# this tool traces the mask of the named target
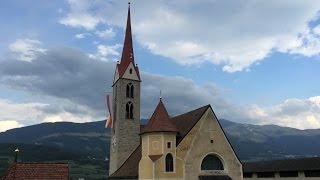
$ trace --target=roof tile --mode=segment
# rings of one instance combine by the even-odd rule
[[[43,179],[54,180],[58,179],[61,180],[65,179],[69,179],[69,165],[66,163],[15,163],[8,169],[7,173],[3,179],[6,180],[10,180],[31,179]]]
[[[178,132],[178,130],[175,125],[171,120],[165,107],[161,99],[160,100],[156,108],[147,125],[145,125],[141,134],[147,133],[158,132]]]

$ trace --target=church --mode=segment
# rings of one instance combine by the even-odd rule
[[[158,104],[146,125],[140,124],[140,110],[141,86],[142,78],[135,60],[133,48],[131,27],[130,4],[129,2],[127,21],[123,49],[121,59],[116,66],[113,82],[112,121],[108,122],[112,128],[111,133],[109,167],[109,179],[130,179],[149,180],[153,179],[166,180],[237,180],[272,179],[276,180],[280,179],[295,180],[308,179],[313,180],[320,179],[320,157],[314,157],[254,162],[241,162],[224,132],[211,106],[207,105],[196,109],[173,117],[168,114],[165,104],[165,99],[159,98]]]
[[[207,105],[174,117],[169,116],[165,104],[165,100],[160,99],[151,117],[146,125],[140,125],[140,119],[141,77],[139,72],[139,68],[135,62],[132,39],[130,9],[130,2],[129,4],[127,22],[124,42],[121,60],[117,63],[113,81],[113,116],[110,146],[110,154],[109,179],[188,179],[193,180],[200,179],[239,180],[243,179],[242,165],[240,161],[228,140],[211,106]]]

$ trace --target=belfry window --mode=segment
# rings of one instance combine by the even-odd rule
[[[126,119],[133,119],[133,107],[134,109],[132,102],[128,102],[126,105]]]
[[[173,156],[169,153],[168,153],[165,158],[165,168],[166,172],[173,172],[174,170],[174,166],[173,168],[174,163],[173,160]]]
[[[126,89],[126,97],[131,98],[135,97],[134,96],[134,87],[132,83],[128,83],[130,84],[127,84]]]
[[[201,164],[201,170],[224,170],[223,163],[221,161],[217,156],[213,155],[207,155],[203,160]]]
[[[131,86],[130,97],[133,98],[134,96],[134,86],[133,85]]]

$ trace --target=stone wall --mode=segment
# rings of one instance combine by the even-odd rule
[[[203,116],[179,145],[177,149],[177,156],[182,159],[184,159],[185,165],[184,171],[184,175],[185,179],[198,179],[199,175],[227,175],[234,180],[242,180],[242,166],[241,164],[224,134],[219,124],[217,119],[214,115],[212,110],[209,108]],[[217,171],[205,171],[201,170],[201,163],[205,156],[210,154],[214,155],[222,161],[225,170]]]
[[[114,125],[115,133],[112,133],[112,137],[110,143],[110,167],[109,174],[111,174],[120,167],[123,163],[140,143],[140,139],[139,135],[140,131],[140,82],[138,81],[120,78],[113,87],[114,103]],[[133,104],[134,108],[133,109],[134,113],[133,114],[133,119],[126,119],[125,113],[126,105],[130,100]],[[128,83],[132,83],[134,87],[134,98],[126,98],[126,86]]]

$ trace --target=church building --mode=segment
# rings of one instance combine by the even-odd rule
[[[135,62],[132,40],[130,9],[130,2],[129,4],[127,22],[124,43],[121,60],[116,67],[113,83],[113,129],[111,132],[109,179],[177,179],[194,180],[198,179],[237,180],[243,179],[242,165],[240,161],[228,140],[211,106],[207,105],[183,114],[173,117],[169,115],[165,106],[165,100],[160,99],[150,119],[146,125],[140,125],[140,99],[141,79],[138,66]]]

